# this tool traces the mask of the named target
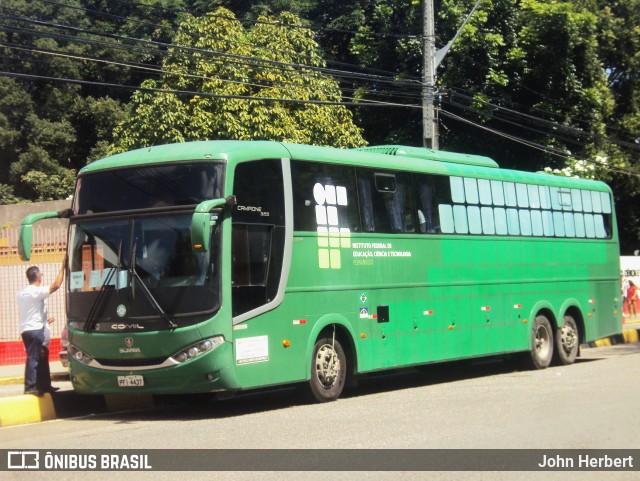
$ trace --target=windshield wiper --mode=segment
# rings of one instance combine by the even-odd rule
[[[107,291],[106,286],[110,284],[115,272],[119,272],[121,267],[121,263],[122,239],[119,245],[116,268],[112,268],[102,283],[97,297],[91,306],[87,319],[84,324],[83,329],[86,332],[93,328],[98,320],[93,318],[96,317],[97,311],[105,296]]]
[[[129,270],[132,279],[138,281],[142,291],[147,299],[156,311],[168,324],[173,329],[178,327],[178,326],[173,317],[165,311],[160,305],[144,283],[136,271],[136,255],[137,241],[134,245],[132,250],[133,254]],[[132,297],[135,297],[135,292],[134,281],[131,281]]]

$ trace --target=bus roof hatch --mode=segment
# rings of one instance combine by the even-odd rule
[[[498,168],[499,166],[494,160],[488,157],[475,155],[433,150],[425,148],[395,145],[384,145],[380,146],[373,146],[355,149],[359,151],[406,157],[429,160],[470,165],[493,168]]]

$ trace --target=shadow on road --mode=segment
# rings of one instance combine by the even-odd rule
[[[221,398],[213,394],[195,394],[154,396],[155,407],[143,410],[108,413],[102,396],[80,396],[71,391],[66,393],[67,399],[61,399],[60,392],[56,396],[56,409],[62,408],[57,417],[73,417],[86,416],[92,413],[100,414],[99,419],[109,419],[124,423],[128,423],[147,420],[173,420],[182,421],[204,419],[219,419],[247,415],[309,404],[307,397],[303,394],[303,390],[295,386],[243,392],[233,397]],[[519,364],[511,359],[492,358],[479,361],[461,361],[431,365],[366,375],[359,378],[357,387],[344,393],[342,398],[358,398],[393,391],[461,381],[482,377],[512,374],[527,376],[529,371],[519,369]],[[595,357],[582,357],[575,361],[581,363],[601,360]],[[640,353],[640,348],[629,349],[629,353]],[[569,369],[572,367],[552,367],[548,369]],[[81,406],[80,412],[73,406]]]

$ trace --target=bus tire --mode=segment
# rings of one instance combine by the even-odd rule
[[[326,402],[336,400],[341,394],[345,386],[348,368],[346,355],[342,346],[338,339],[332,337],[326,336],[318,339],[314,346],[311,367],[311,378],[308,385],[308,391],[314,401],[321,402]]]
[[[556,363],[562,365],[568,365],[574,363],[578,353],[579,347],[579,330],[575,321],[572,316],[565,316],[563,327],[556,332],[555,343]]]
[[[533,369],[545,369],[550,365],[553,358],[554,346],[554,339],[552,327],[547,317],[543,315],[540,315],[535,317],[532,333],[532,347],[526,358],[528,366]]]

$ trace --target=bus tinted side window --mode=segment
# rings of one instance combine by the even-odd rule
[[[422,174],[414,174],[414,189],[416,197],[417,221],[417,231],[421,233],[430,234],[437,234],[442,233],[441,221],[438,206],[442,204],[452,204],[451,193],[448,177]]]
[[[271,159],[242,163],[236,167],[233,192],[237,199],[237,204],[232,211],[232,259],[233,315],[237,316],[266,304],[273,300],[277,294],[279,284],[284,253],[285,229],[284,196],[281,161]]]
[[[397,172],[379,171],[358,168],[357,171],[358,195],[360,206],[362,228],[363,232],[394,233],[415,232],[414,201],[412,181],[410,174]]]
[[[292,161],[294,230],[317,232],[319,228],[325,229],[334,228],[348,229],[351,233],[359,230],[359,220],[357,208],[357,194],[353,167],[330,164],[296,161]]]

